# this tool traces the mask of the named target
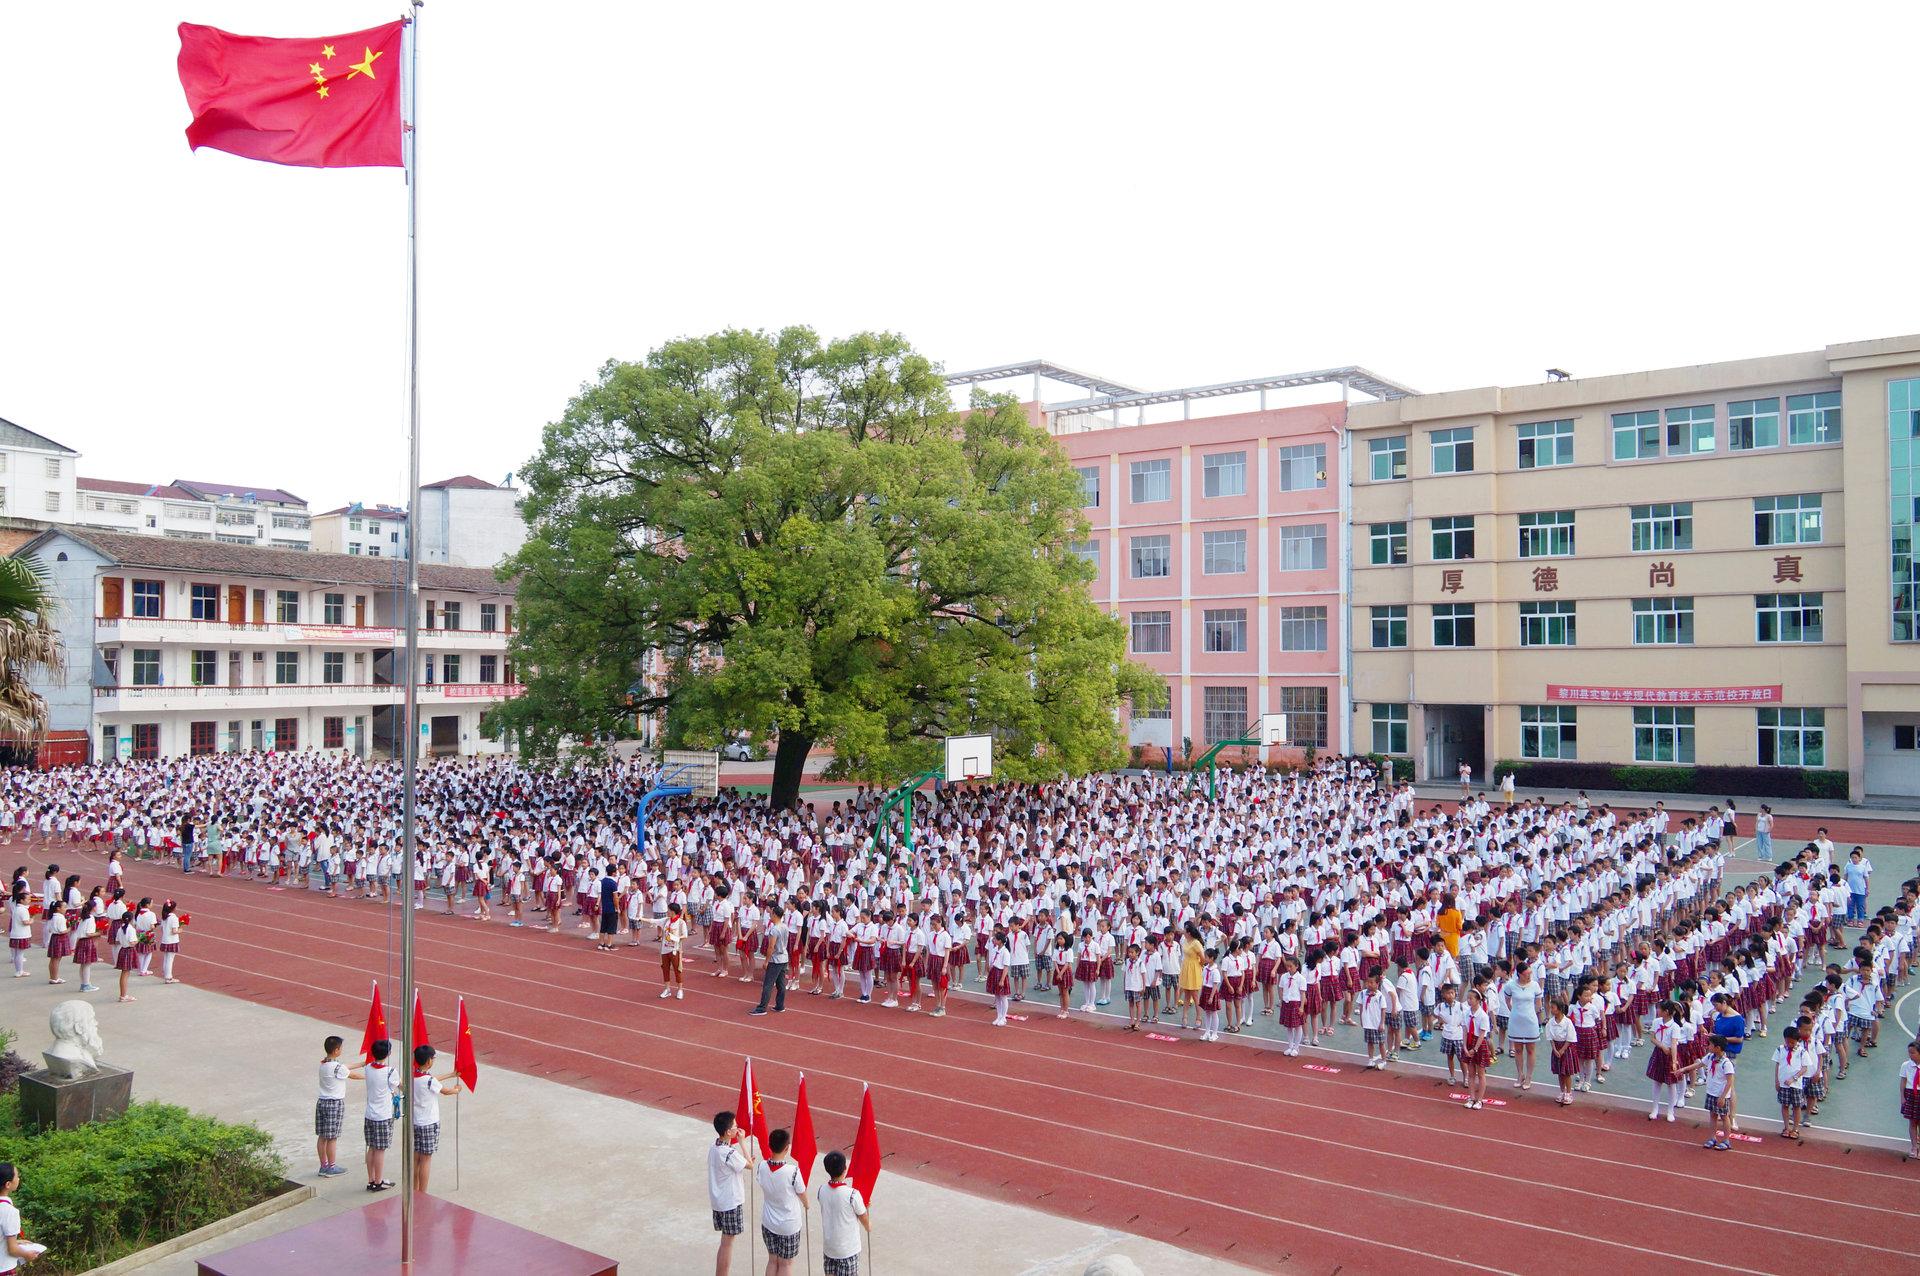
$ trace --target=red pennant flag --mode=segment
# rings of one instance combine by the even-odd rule
[[[420,991],[416,989],[412,1025],[413,1045],[415,1049],[423,1045],[431,1045]]]
[[[794,1124],[792,1135],[791,1155],[800,1172],[803,1184],[810,1184],[810,1174],[817,1156],[817,1145],[807,1093],[805,1077],[803,1072],[799,1077]]]
[[[207,147],[243,157],[289,165],[325,167],[402,166],[401,72],[404,20],[338,36],[286,39],[237,35],[207,26],[181,23],[178,72],[193,119],[185,132],[191,148]]]
[[[454,1070],[468,1091],[476,1089],[477,1063],[473,1042],[463,996],[458,1001],[458,1023]]]
[[[374,1042],[388,1038],[388,1028],[379,986],[377,980],[372,983],[371,1002],[361,1050],[362,1060],[371,1059],[371,1047]]]
[[[751,1135],[756,1140],[762,1157],[770,1157],[769,1139],[770,1131],[761,1096],[753,1076],[751,1059],[744,1061],[741,1090],[735,1113],[737,1123],[744,1133]]]
[[[863,1088],[862,1109],[850,1163],[850,1178],[864,1201],[871,1205],[875,1183],[880,1172],[882,1155],[878,1140],[870,1089]]]

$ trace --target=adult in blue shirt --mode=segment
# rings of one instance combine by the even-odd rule
[[[1722,992],[1713,994],[1714,1015],[1710,1028],[1711,1034],[1724,1038],[1726,1054],[1730,1057],[1737,1058],[1741,1052],[1746,1036],[1746,1020],[1738,1011],[1734,1000],[1729,994]]]
[[[1855,846],[1852,851],[1848,861],[1842,868],[1842,875],[1849,892],[1846,920],[1848,925],[1865,927],[1867,919],[1866,906],[1873,865],[1865,858],[1863,847]]]

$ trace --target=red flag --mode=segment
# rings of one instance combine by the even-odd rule
[[[798,1168],[804,1184],[810,1184],[810,1174],[817,1156],[817,1146],[807,1094],[805,1077],[803,1072],[799,1077],[794,1124],[792,1134],[791,1155]]]
[[[365,1059],[371,1059],[371,1047],[374,1042],[388,1038],[388,1029],[379,986],[377,980],[372,983],[371,1002],[360,1055]]]
[[[473,1042],[463,996],[458,1001],[458,1023],[454,1070],[468,1091],[476,1089],[477,1063]]]
[[[741,1090],[735,1113],[737,1123],[744,1133],[749,1134],[756,1140],[763,1158],[770,1157],[769,1138],[770,1130],[761,1096],[753,1076],[751,1059],[744,1061]]]
[[[415,1049],[423,1045],[431,1045],[420,991],[416,989],[412,1027],[413,1045]]]
[[[236,35],[208,26],[180,23],[178,72],[193,118],[185,133],[192,148],[206,147],[257,160],[308,167],[402,166],[401,73],[404,20],[338,36],[286,39]]]
[[[862,1199],[870,1205],[872,1201],[874,1185],[880,1172],[882,1155],[878,1140],[870,1089],[863,1088],[862,1109],[850,1164],[850,1176]]]

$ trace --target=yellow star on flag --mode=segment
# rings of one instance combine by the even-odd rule
[[[322,52],[322,56],[327,59],[332,59],[335,55],[334,46],[330,45],[323,46]]]
[[[383,53],[373,51],[369,48],[365,48],[362,62],[355,64],[350,64],[351,68],[347,78],[351,79],[355,75],[364,73],[369,79],[374,79],[373,62]]]
[[[325,85],[321,85],[317,90],[318,96],[323,99],[327,98],[329,94],[329,90]]]
[[[320,63],[310,64],[309,70],[311,74],[317,77],[321,76],[323,69]]]

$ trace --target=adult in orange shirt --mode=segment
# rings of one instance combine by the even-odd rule
[[[1464,918],[1457,906],[1455,896],[1451,893],[1442,895],[1441,910],[1436,919],[1437,929],[1451,956],[1457,958],[1460,939]]]

